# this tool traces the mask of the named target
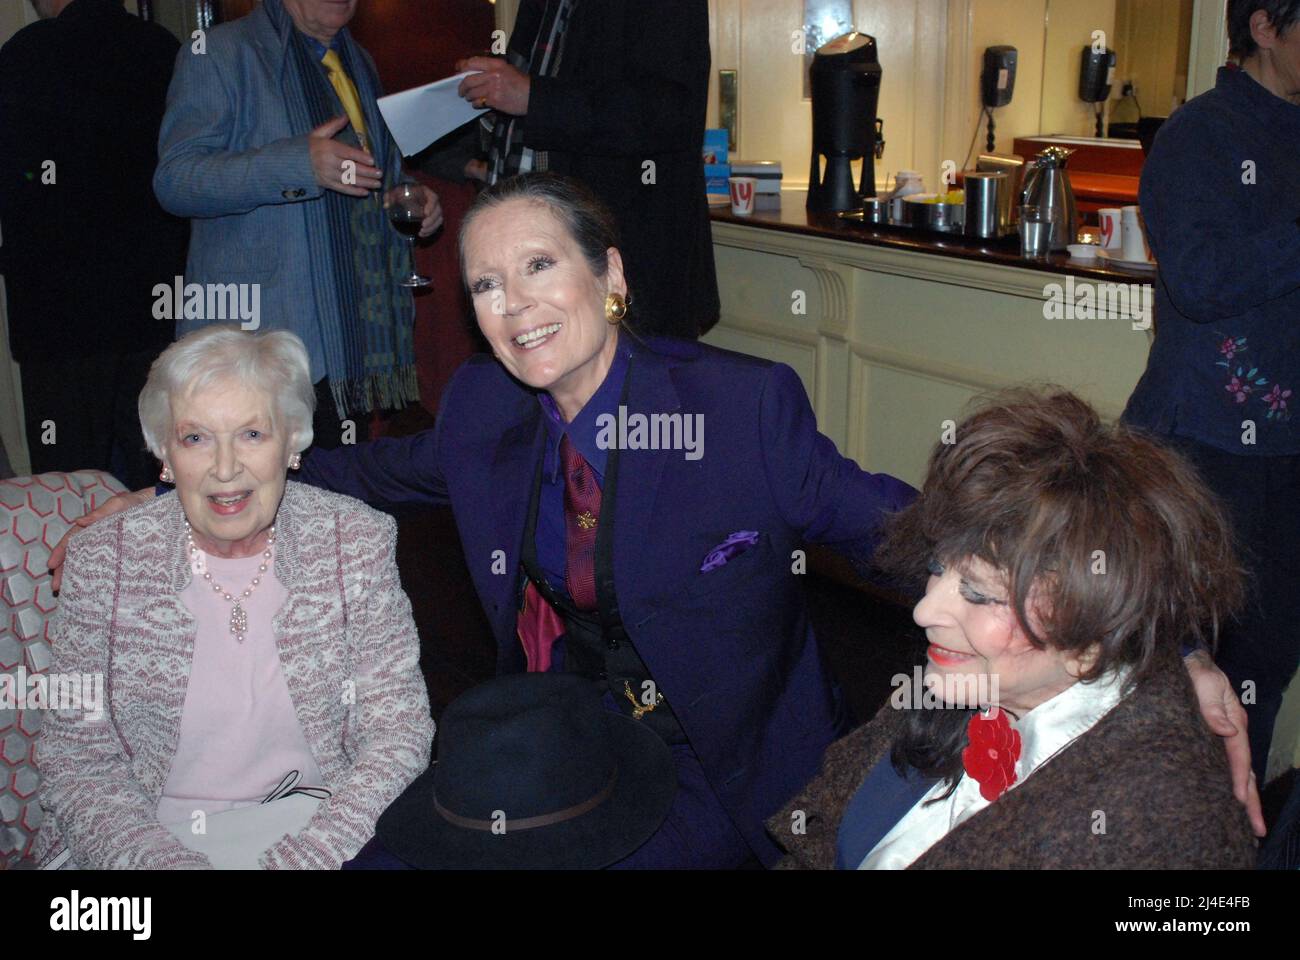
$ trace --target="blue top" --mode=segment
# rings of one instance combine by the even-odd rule
[[[597,445],[598,419],[603,413],[617,418],[617,411],[629,363],[629,349],[625,343],[620,343],[610,368],[601,385],[570,423],[565,423],[557,405],[548,393],[538,393],[538,399],[545,413],[543,420],[547,435],[535,538],[538,563],[553,590],[568,595],[565,581],[566,559],[566,534],[564,510],[564,485],[558,446],[565,434],[591,467],[598,485],[603,488],[608,452]]]
[[[837,835],[835,870],[858,869],[863,860],[936,783],[938,778],[924,776],[910,766],[902,776],[893,767],[888,750],[870,771],[846,807]]]
[[[1139,197],[1151,247],[1161,267],[1155,302],[1156,335],[1145,372],[1128,403],[1124,419],[1163,435],[1186,437],[1235,454],[1276,456],[1300,453],[1300,432],[1295,415],[1300,391],[1300,125],[1300,107],[1272,94],[1237,66],[1220,68],[1215,88],[1185,104],[1162,126],[1144,166]]]

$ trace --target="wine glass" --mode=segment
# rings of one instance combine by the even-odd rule
[[[410,246],[411,260],[411,273],[399,280],[401,286],[413,288],[425,287],[432,283],[430,278],[419,274],[415,269],[415,241],[424,218],[424,193],[412,182],[403,182],[394,187],[387,196],[387,213],[390,221],[397,231],[406,237]]]

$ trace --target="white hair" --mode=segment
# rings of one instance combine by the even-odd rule
[[[153,363],[137,406],[146,445],[157,458],[164,461],[167,439],[173,431],[172,400],[228,378],[266,392],[272,397],[272,416],[276,429],[288,430],[292,452],[300,452],[312,444],[315,397],[307,351],[299,336],[287,331],[248,332],[233,324],[203,326],[167,347]]]

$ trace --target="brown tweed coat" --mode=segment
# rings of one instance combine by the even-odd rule
[[[1172,654],[1162,660],[1157,671],[1092,728],[997,801],[968,819],[925,852],[909,869],[1250,869],[1255,864],[1255,843],[1243,806],[1233,797],[1224,748],[1202,723],[1185,670]],[[839,826],[848,803],[875,763],[889,751],[904,714],[886,704],[873,720],[827,748],[820,774],[767,823],[769,832],[788,853],[777,869],[833,868]],[[804,811],[805,833],[795,834],[796,811]]]

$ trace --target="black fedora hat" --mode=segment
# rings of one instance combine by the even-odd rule
[[[601,868],[628,856],[651,836],[664,820],[677,789],[671,752],[661,736],[634,720],[602,707],[602,687],[577,675],[528,673],[500,677],[468,691],[446,708],[440,723],[437,761],[399,796],[379,818],[375,833],[389,851],[415,868],[429,869],[530,868]]]

